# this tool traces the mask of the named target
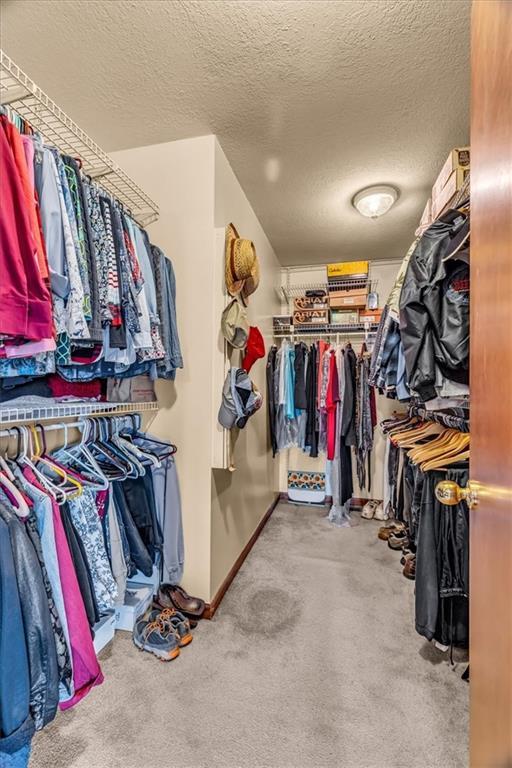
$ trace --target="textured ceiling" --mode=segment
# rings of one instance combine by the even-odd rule
[[[436,173],[451,148],[468,141],[469,63],[469,0],[393,0],[200,2],[159,0],[6,0],[2,5],[2,48],[107,151],[212,133],[216,134],[283,264],[312,263],[335,259],[401,257],[409,244]],[[400,199],[391,212],[378,221],[365,220],[350,206],[351,197],[361,188],[372,183],[390,183],[400,188]]]

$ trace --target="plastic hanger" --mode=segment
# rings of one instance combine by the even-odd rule
[[[59,489],[54,486],[48,479],[37,467],[28,454],[30,434],[27,426],[21,425],[13,428],[19,435],[20,439],[18,443],[18,453],[16,459],[16,463],[26,467],[32,471],[36,478],[46,491],[58,504],[62,504],[66,499],[65,494]],[[31,448],[30,452],[32,456]]]
[[[69,464],[71,468],[80,470],[81,480],[85,486],[95,490],[107,490],[109,487],[109,481],[88,449],[86,442],[90,427],[90,421],[85,419],[79,428],[81,431],[81,438],[79,442],[68,448],[68,424],[62,424],[65,433],[64,444],[55,454],[55,458]]]
[[[51,457],[47,455],[46,439],[43,426],[39,425],[31,425],[30,430],[35,444],[34,453],[32,458],[39,470],[43,464],[42,473],[53,487],[64,494],[64,499],[61,503],[65,501],[71,500],[81,495],[83,491],[83,486],[78,480],[67,473],[65,469],[54,462]],[[48,474],[44,472],[44,467],[61,478],[62,483],[56,483]],[[38,429],[41,429],[41,444],[39,441],[39,436]]]

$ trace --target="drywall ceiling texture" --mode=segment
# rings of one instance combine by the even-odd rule
[[[469,49],[469,0],[408,2],[391,0],[208,2],[157,0],[4,0],[2,4],[2,45],[6,52],[108,151],[213,133],[217,136],[281,262],[285,264],[324,262],[329,259],[394,258],[405,253],[437,172],[450,149],[468,141]],[[401,197],[390,213],[378,221],[367,221],[351,208],[351,197],[361,188],[372,183],[389,183],[400,187]]]

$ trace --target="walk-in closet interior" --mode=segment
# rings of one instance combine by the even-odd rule
[[[0,53],[0,768],[369,768],[505,768],[512,764],[512,139],[512,101],[507,85],[512,67],[512,3],[508,0],[217,0],[1,0]]]

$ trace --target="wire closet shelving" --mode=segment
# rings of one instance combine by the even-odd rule
[[[44,403],[24,406],[20,405],[10,407],[8,402],[0,405],[0,425],[18,424],[20,423],[49,421],[74,417],[87,417],[145,412],[156,412],[159,407],[158,401],[125,403],[90,401],[62,401],[54,403]]]
[[[325,291],[327,297],[330,291],[366,289],[370,292],[376,290],[378,281],[366,278],[348,279],[320,282],[315,282],[300,284],[292,284],[287,281],[287,285],[280,286],[282,297],[286,303],[290,304],[294,298],[300,298],[306,295],[306,291]]]
[[[36,132],[41,134],[45,141],[54,146],[62,153],[80,159],[84,173],[99,183],[105,190],[118,199],[137,222],[144,227],[158,219],[159,207],[87,134],[0,49],[0,102],[12,110],[29,123]]]
[[[333,338],[350,336],[350,334],[359,335],[365,335],[375,333],[378,327],[378,323],[353,323],[347,324],[297,325],[290,326],[288,331],[284,328],[274,330],[273,336],[277,339],[302,337],[305,338]]]

